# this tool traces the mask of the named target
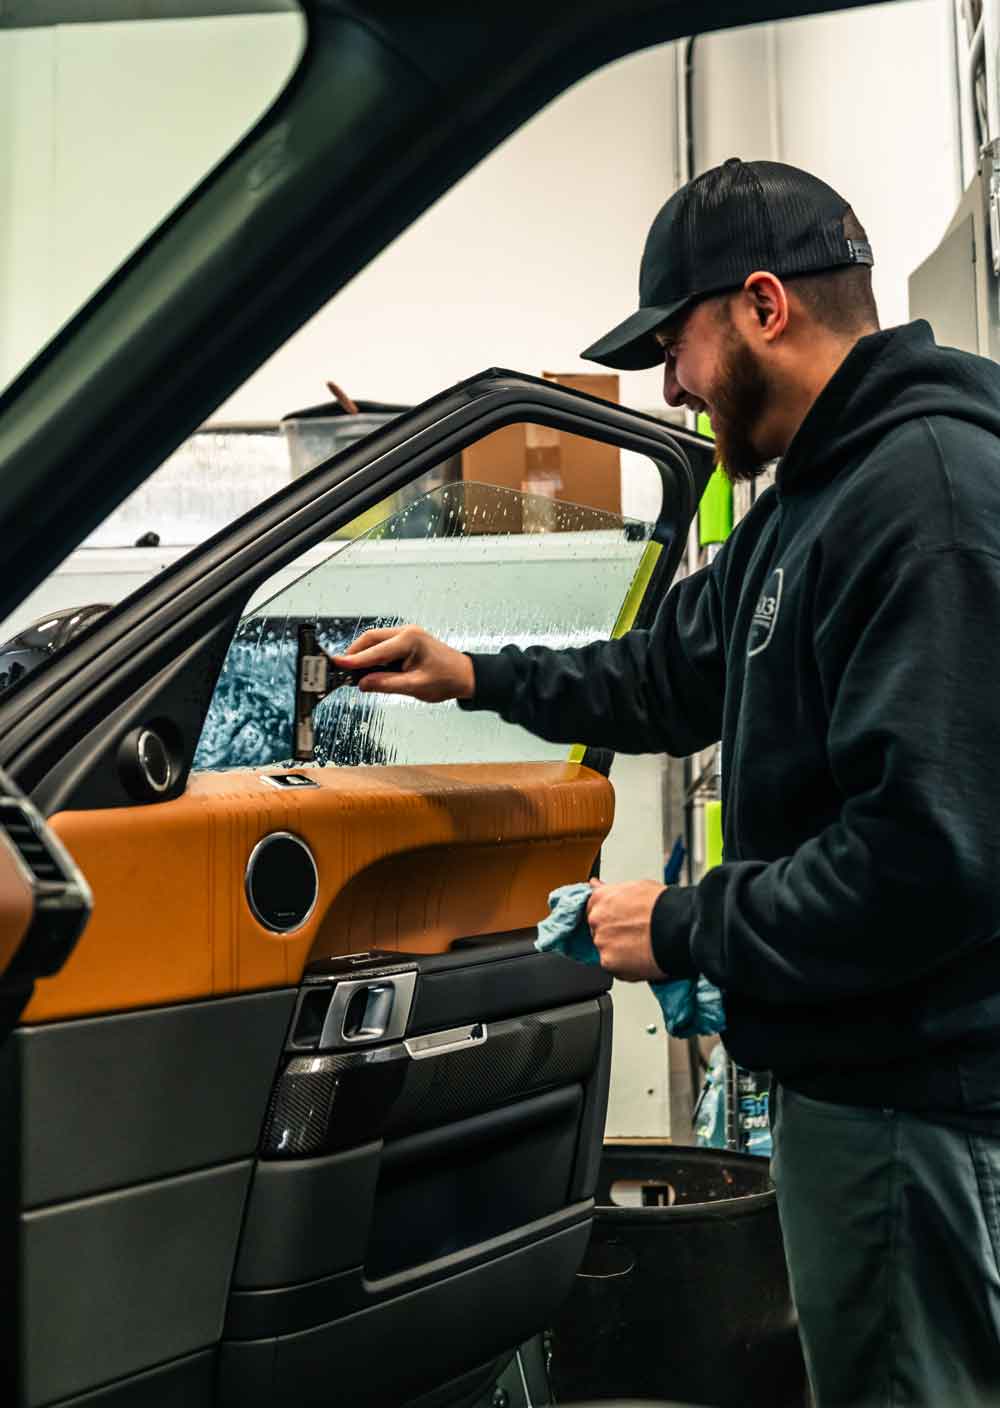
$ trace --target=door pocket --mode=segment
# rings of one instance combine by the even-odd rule
[[[583,1104],[583,1088],[576,1084],[384,1145],[365,1261],[365,1279],[372,1282],[460,1252],[555,1212],[567,1205]]]

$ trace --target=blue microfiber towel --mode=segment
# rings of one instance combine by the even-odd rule
[[[697,979],[665,980],[649,984],[662,1010],[667,1030],[672,1036],[683,1037],[716,1034],[726,1029],[722,993],[702,975]],[[550,913],[539,924],[535,947],[542,952],[557,951],[581,963],[597,964],[600,958],[594,946],[586,916],[586,906],[592,892],[588,883],[577,883],[558,888],[549,894]]]

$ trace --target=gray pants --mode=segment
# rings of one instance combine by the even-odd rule
[[[816,1408],[967,1408],[1000,1407],[1000,1136],[968,1133],[906,1113],[821,1102],[776,1086],[772,1096],[773,1172],[792,1288]]]

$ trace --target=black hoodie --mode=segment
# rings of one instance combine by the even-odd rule
[[[668,888],[654,907],[652,935],[655,960],[670,977],[705,972],[726,994],[729,1052],[743,1066],[770,1069],[791,1087],[822,1098],[988,1119],[1000,1118],[1000,374],[994,363],[935,345],[929,325],[919,322],[861,339],[817,399],[779,466],[776,487],[762,494],[711,565],[672,588],[650,630],[566,651],[507,647],[498,655],[474,656],[477,708],[488,708],[548,739],[686,756],[722,738],[724,861],[693,888]]]

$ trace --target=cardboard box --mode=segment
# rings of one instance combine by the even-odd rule
[[[468,481],[501,486],[533,497],[523,529],[531,532],[545,526],[545,508],[536,501],[540,498],[578,504],[616,514],[621,513],[620,454],[617,447],[534,424],[516,424],[492,433],[462,453],[462,479]],[[544,379],[619,403],[619,378],[613,374],[561,374],[544,372]],[[520,531],[506,521],[503,527],[485,527],[485,531]]]

